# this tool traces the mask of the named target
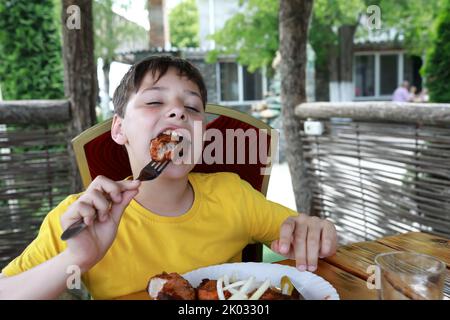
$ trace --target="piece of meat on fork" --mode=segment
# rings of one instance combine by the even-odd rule
[[[173,159],[176,146],[183,140],[183,137],[176,132],[170,130],[166,130],[158,135],[157,137],[151,140],[150,149],[150,153],[151,159],[157,162],[161,162],[167,160],[169,161]]]

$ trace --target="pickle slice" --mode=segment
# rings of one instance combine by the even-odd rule
[[[294,286],[288,276],[283,276],[281,279],[280,284],[281,290],[283,294],[289,295],[296,299],[302,300],[306,300],[305,299]]]
[[[294,287],[289,277],[287,276],[283,276],[281,279],[280,284],[282,293],[288,295],[292,295],[292,293],[294,289]]]

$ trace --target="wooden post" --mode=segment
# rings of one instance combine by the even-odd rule
[[[9,100],[5,101],[0,101],[0,124],[41,124],[61,123],[68,122],[70,118],[69,102],[66,100]]]
[[[70,128],[70,135],[72,138],[96,123],[96,115],[95,110],[98,94],[98,89],[96,73],[96,64],[94,58],[94,40],[92,10],[92,0],[63,0],[62,10],[61,14],[62,18],[63,49],[65,94],[69,101],[72,120]],[[73,162],[72,164],[73,172],[73,191],[78,192],[82,190],[81,180],[76,165],[74,154],[69,141],[69,153]]]
[[[295,107],[299,104],[306,101],[306,69],[307,57],[306,59],[308,27],[313,4],[313,0],[281,0],[280,5],[279,19],[280,47],[281,60],[280,69],[282,81],[281,91],[283,123],[284,132],[286,136],[287,146],[286,145],[287,161],[291,172],[293,188],[296,200],[297,210],[304,213],[310,214],[312,197],[308,182],[308,177],[306,168],[304,165],[303,151],[300,133],[301,128],[300,123],[295,116]]]

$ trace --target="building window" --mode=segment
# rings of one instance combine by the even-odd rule
[[[230,63],[226,62],[224,63],[220,63],[220,97],[221,101],[235,101],[239,100],[238,81],[238,69],[236,63]]]
[[[260,100],[263,98],[263,94],[262,73],[258,70],[251,74],[247,69],[247,68],[243,68],[243,86],[244,100],[247,101]]]
[[[391,54],[387,55],[380,55],[380,95],[390,95],[394,92],[398,85],[399,74],[398,65],[399,56],[396,54]]]
[[[422,62],[420,57],[406,55],[402,52],[376,52],[370,53],[363,52],[355,54],[354,63],[354,74],[355,100],[369,100],[373,99],[384,100],[390,100],[394,91],[403,80],[408,80],[410,84],[420,88],[422,80],[420,76],[420,69]]]
[[[265,78],[264,73],[259,70],[252,73],[249,72],[246,67],[240,65],[234,62],[220,62],[218,65],[219,80],[220,98],[221,102],[242,103],[262,100],[264,95],[267,90],[267,81]]]
[[[355,56],[355,97],[367,97],[375,95],[375,57],[372,55]]]

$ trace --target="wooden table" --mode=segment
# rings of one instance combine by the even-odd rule
[[[377,254],[386,252],[397,251],[412,251],[433,256],[443,261],[447,264],[447,275],[445,287],[444,299],[450,299],[450,240],[440,237],[424,233],[416,232],[412,232],[404,234],[386,237],[375,241],[360,242],[349,245],[342,246],[338,248],[336,255],[319,261],[318,268],[315,273],[330,282],[336,289],[339,294],[341,299],[366,300],[378,299],[378,295],[377,290],[372,290],[368,289],[367,282],[368,277],[374,272],[368,274],[367,269],[370,265],[374,265],[374,259]],[[139,292],[118,298],[122,300],[149,300],[147,292]],[[292,260],[285,260],[277,263],[294,266],[295,262]]]

